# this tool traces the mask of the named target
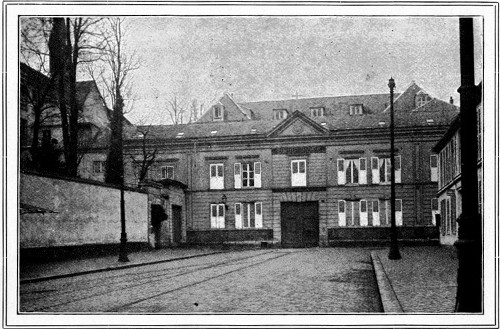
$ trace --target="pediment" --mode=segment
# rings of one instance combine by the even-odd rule
[[[272,130],[268,135],[269,137],[292,136],[324,135],[329,133],[329,131],[299,111],[295,111],[290,117],[283,121]]]

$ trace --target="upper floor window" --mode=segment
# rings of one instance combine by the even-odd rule
[[[161,169],[161,179],[174,179],[174,167],[172,166],[162,166]]]
[[[391,181],[391,163],[390,158],[385,158],[371,157],[372,179],[372,184],[389,184]],[[401,156],[395,156],[395,183],[401,183]]]
[[[366,158],[362,158],[358,159],[337,159],[337,176],[339,185],[350,184],[367,184],[367,171]]]
[[[438,166],[437,155],[430,155],[430,162],[431,180],[433,182],[437,182],[438,180]]]
[[[350,115],[359,115],[363,114],[363,105],[361,104],[352,104],[354,105],[350,105]]]
[[[431,99],[428,94],[422,93],[418,93],[415,97],[415,106],[416,108],[420,107],[424,105],[431,100]]]
[[[314,108],[310,108],[311,117],[323,117],[324,115],[324,108],[322,107],[316,107]]]
[[[274,109],[273,112],[273,116],[275,120],[278,120],[287,118],[288,114],[288,111],[285,109]]]
[[[105,161],[93,161],[93,173],[104,173],[105,167]]]
[[[213,108],[213,120],[216,121],[221,121],[223,120],[224,112],[224,106],[222,105],[215,105]]]
[[[294,186],[306,186],[307,183],[306,178],[306,160],[292,160],[291,163],[291,185]]]
[[[252,163],[234,163],[234,187],[238,189],[239,188],[249,188],[253,187],[260,188],[261,186],[261,162],[256,162]]]
[[[210,164],[210,189],[224,189],[224,165],[222,164]]]
[[[262,202],[256,202],[254,203],[235,203],[235,228],[262,228],[263,217],[262,214]]]

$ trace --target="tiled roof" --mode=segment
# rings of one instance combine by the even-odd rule
[[[390,101],[389,94],[373,94],[371,95],[362,95],[314,98],[251,102],[238,104],[245,110],[252,110],[255,115],[255,120],[206,122],[178,125],[158,125],[149,127],[143,126],[141,130],[150,129],[149,138],[169,139],[174,138],[198,138],[247,135],[256,134],[267,134],[284,120],[288,120],[292,115],[293,111],[297,110],[310,117],[310,107],[325,107],[325,116],[310,118],[331,131],[343,131],[353,129],[370,129],[387,128],[390,124],[390,111],[384,111],[388,106]],[[435,98],[423,106],[417,109],[414,108],[414,96],[420,89],[414,82],[403,94],[395,94],[395,98],[399,96],[399,102],[395,102],[395,126],[408,128],[438,125],[449,125],[458,112],[458,107]],[[288,109],[290,114],[288,119],[278,120],[272,120],[272,109]],[[350,115],[349,106],[355,104],[363,104],[363,115]]]

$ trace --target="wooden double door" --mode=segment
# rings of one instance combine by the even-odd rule
[[[319,243],[319,222],[318,201],[313,202],[281,202],[281,239],[283,247],[301,248],[302,247],[316,247]]]

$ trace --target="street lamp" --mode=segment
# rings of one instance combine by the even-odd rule
[[[129,260],[127,254],[127,236],[125,222],[125,212],[124,189],[124,180],[123,169],[122,172],[120,187],[120,205],[121,227],[121,233],[119,253],[119,257],[118,261],[121,262],[129,262]]]
[[[390,249],[388,257],[391,260],[398,260],[402,258],[399,251],[397,236],[397,231],[395,219],[395,165],[394,132],[394,94],[395,82],[392,76],[389,80],[388,86],[390,89],[390,96],[391,122],[390,126],[391,148],[391,167],[391,216]]]

